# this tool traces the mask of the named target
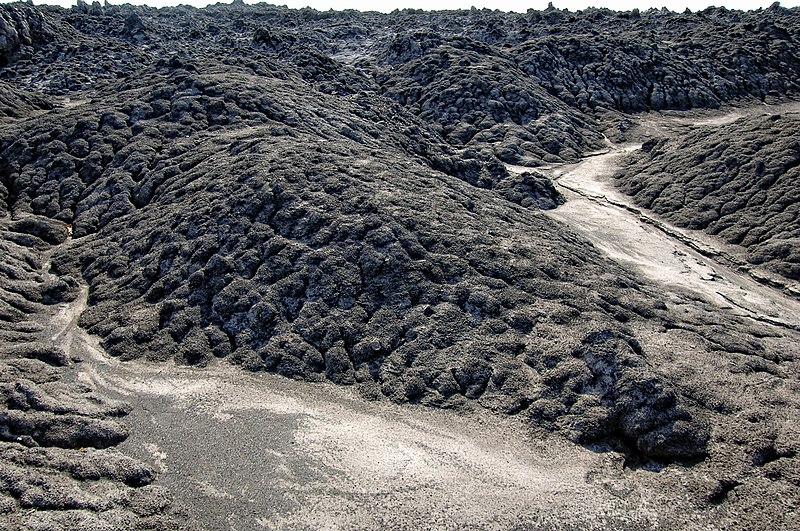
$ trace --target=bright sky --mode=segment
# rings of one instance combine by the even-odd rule
[[[379,2],[364,0],[274,0],[268,3],[283,5],[293,8],[311,7],[318,10],[343,9],[371,10],[387,12],[397,9],[410,8],[432,10],[481,8],[485,7],[507,11],[525,12],[529,8],[541,10],[547,7],[548,0],[493,0],[489,1],[475,0],[383,0]],[[721,6],[731,9],[750,10],[769,7],[774,0],[552,0],[556,8],[574,11],[592,6],[624,11],[636,8],[642,9],[667,7],[673,11],[681,12],[688,8],[694,11],[702,10],[710,5]],[[108,0],[113,4],[145,4],[156,7],[184,4],[200,7],[217,1],[200,0]],[[57,4],[66,7],[76,4],[75,0],[34,0],[34,4]],[[800,0],[784,0],[779,3],[785,7],[800,6]],[[244,0],[248,3],[256,3],[251,0]],[[0,0],[1,4],[9,0]]]

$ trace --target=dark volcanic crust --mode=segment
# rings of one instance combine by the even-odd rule
[[[3,244],[16,251],[2,254],[0,318],[5,349],[29,315],[75,294],[81,280],[89,285],[88,307],[79,320],[113,357],[205,365],[217,359],[302,380],[355,385],[365,397],[454,408],[474,403],[503,414],[515,414],[593,448],[624,450],[632,463],[677,462],[689,465],[712,455],[737,456],[737,476],[772,482],[742,455],[793,459],[793,439],[761,412],[749,414],[762,431],[731,427],[739,411],[658,365],[664,359],[644,348],[635,330],[681,331],[741,373],[791,374],[793,354],[772,351],[774,333],[749,325],[697,300],[681,311],[630,271],[611,261],[580,236],[540,213],[565,201],[548,180],[535,171],[512,176],[504,165],[568,162],[602,145],[605,119],[617,112],[718,106],[731,100],[797,94],[799,10],[772,9],[750,14],[710,8],[698,14],[543,11],[519,15],[490,12],[362,14],[293,10],[265,5],[156,9],[82,4],[71,10],[14,4],[0,6],[0,82],[15,89],[0,101],[11,110],[0,124],[0,213],[4,221]],[[21,415],[18,381],[7,381],[2,425],[12,461],[23,443],[61,446],[65,451],[87,443],[61,428],[82,423],[98,446],[113,446],[125,435],[99,413],[89,421],[65,415],[54,428],[42,414]],[[46,261],[18,259],[18,248],[51,255],[52,284],[24,280]],[[63,366],[70,363],[59,351],[40,345],[21,353],[16,346],[2,352]],[[774,489],[794,491],[782,460]],[[13,511],[24,505],[14,488],[0,483]],[[722,501],[736,484],[721,482],[712,504]],[[164,506],[150,514],[169,520]]]
[[[446,150],[425,140],[425,130],[399,109],[385,106],[393,128],[375,129],[380,118],[369,109],[381,100],[355,99],[349,104],[322,94],[296,95],[297,79],[256,78],[228,67],[226,76],[173,73],[193,92],[170,94],[171,114],[132,120],[129,113],[104,111],[95,116],[81,109],[66,114],[56,146],[128,139],[98,176],[84,172],[94,159],[90,148],[84,159],[71,157],[75,186],[77,202],[51,202],[53,216],[70,219],[81,251],[54,256],[56,271],[78,271],[91,285],[90,308],[81,316],[81,325],[104,338],[104,346],[113,356],[205,364],[212,356],[229,357],[251,370],[268,370],[303,379],[368,384],[393,399],[453,407],[466,399],[483,399],[487,407],[511,413],[547,408],[535,417],[553,427],[580,394],[591,397],[598,416],[591,424],[569,422],[571,433],[581,442],[615,437],[627,412],[653,401],[661,420],[625,427],[626,437],[635,438],[692,417],[639,365],[635,343],[618,324],[640,313],[657,312],[658,303],[639,293],[636,281],[574,236],[490,191],[430,169],[428,160],[446,160]],[[208,131],[202,110],[229,105],[215,94],[232,94],[245,100],[247,83],[270,88],[269,108],[240,118],[254,125],[232,127],[224,134]],[[697,419],[698,434],[680,449],[668,437],[642,444],[641,452],[669,458],[703,451],[705,426]],[[35,151],[17,179],[15,211],[24,210],[30,194],[17,184],[44,164],[52,176],[57,166]],[[584,357],[580,350],[599,341],[611,356],[593,369],[571,359]],[[632,301],[611,311],[605,301],[584,302],[603,277],[607,299]],[[630,404],[616,386],[657,386]],[[138,94],[144,102],[125,105],[139,110],[165,94],[162,88]],[[190,140],[171,133],[183,121]],[[49,196],[37,192],[29,207],[34,209]],[[325,108],[324,118],[305,109]],[[596,370],[609,374],[596,384]],[[563,336],[562,325],[571,326],[572,334]],[[24,140],[16,140],[9,150],[16,151]],[[196,109],[190,119],[181,109]],[[504,238],[515,245],[498,246]]]
[[[201,54],[193,50],[204,34],[172,35],[165,17],[179,11],[113,9],[107,14],[48,11],[51,24],[71,26],[70,32],[50,31],[56,41],[77,31],[87,43],[120,40],[137,51],[129,56],[136,75],[115,84],[113,98],[93,91],[92,102],[35,119],[0,142],[0,158],[9,209],[15,217],[30,211],[70,223],[80,250],[54,256],[55,271],[82,275],[90,284],[89,306],[80,323],[103,338],[103,345],[113,356],[206,364],[211,357],[228,357],[252,370],[267,370],[298,378],[360,384],[395,399],[449,407],[477,398],[489,408],[514,414],[524,410],[546,427],[563,429],[578,442],[613,441],[648,456],[667,459],[702,456],[709,431],[703,419],[688,412],[672,389],[641,362],[644,353],[620,322],[659,312],[659,301],[641,292],[637,282],[574,235],[514,203],[530,208],[555,206],[562,198],[539,176],[511,177],[489,149],[458,151],[432,128],[392,101],[388,78],[380,88],[378,73],[403,71],[376,65],[374,75],[331,59],[326,53],[359,37],[358,30],[314,40],[308,32],[245,31],[246,23],[234,24],[232,36],[249,35],[233,53],[218,44]],[[471,112],[492,107],[495,121],[527,127],[580,114],[535,87],[530,77],[528,97],[541,102],[541,112],[524,102],[510,114],[474,91]],[[467,68],[486,86],[497,69],[444,61],[453,74]],[[491,44],[474,44],[468,31],[458,49],[472,48],[475,60],[502,53]],[[152,51],[178,40],[182,54],[153,61]],[[256,8],[278,21],[307,14],[268,8]],[[189,11],[183,22],[199,24],[204,12]],[[398,62],[387,55],[375,46],[377,63]],[[525,76],[508,62],[497,64],[515,76]],[[437,113],[419,115],[438,123]],[[651,414],[630,416],[645,407]],[[571,119],[581,129],[585,120]]]

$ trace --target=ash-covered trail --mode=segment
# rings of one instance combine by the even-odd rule
[[[627,154],[639,148],[641,144],[611,145],[608,152],[590,155],[577,164],[556,166],[550,169],[550,176],[568,199],[565,204],[548,214],[578,231],[609,256],[620,263],[631,265],[650,279],[670,289],[693,293],[708,298],[732,313],[778,327],[800,330],[800,302],[765,283],[768,279],[737,255],[730,247],[701,232],[676,227],[637,207],[633,201],[615,188],[613,178]],[[713,126],[725,121],[732,121],[742,116],[742,110],[733,113],[694,122],[691,127]],[[650,121],[645,127],[656,128],[662,135],[678,122],[687,123],[689,119]]]

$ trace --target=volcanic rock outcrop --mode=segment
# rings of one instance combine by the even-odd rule
[[[130,435],[123,418],[130,413],[130,405],[97,392],[93,385],[73,380],[70,367],[85,360],[71,354],[58,339],[70,317],[62,312],[83,295],[75,277],[52,275],[46,266],[49,253],[68,238],[68,232],[63,223],[36,216],[25,216],[9,223],[6,218],[0,225],[0,341],[0,513],[5,523],[20,529],[109,528],[148,529],[179,529],[183,524],[173,515],[170,493],[153,484],[157,474],[149,465],[126,456],[114,448]]]
[[[662,356],[643,347],[640,331],[679,331],[745,373],[793,374],[794,350],[775,354],[782,337],[687,296],[676,302],[543,213],[565,199],[534,166],[572,161],[605,145],[603,136],[635,111],[718,107],[729,102],[797,95],[800,12],[777,7],[751,14],[712,8],[699,13],[585,11],[397,13],[322,12],[237,3],[200,10],[80,4],[71,10],[17,4],[0,7],[0,213],[3,217],[2,314],[5,404],[0,423],[6,461],[20,468],[19,478],[0,481],[8,513],[31,508],[111,510],[92,501],[30,502],[22,486],[36,445],[59,450],[36,450],[64,482],[90,478],[73,471],[81,447],[93,446],[109,464],[94,476],[127,485],[113,502],[152,527],[174,525],[163,492],[142,490],[154,473],[105,450],[125,438],[124,405],[102,398],[86,401],[87,389],[60,383],[70,356],[35,338],[27,314],[47,315],[47,305],[68,303],[88,285],[88,305],[78,321],[112,357],[205,366],[225,359],[252,371],[268,371],[296,379],[356,386],[363,397],[447,408],[481,406],[502,414],[516,414],[591,448],[623,451],[634,465],[693,464],[713,454],[742,456],[761,447],[761,463],[794,459],[793,440],[778,421],[751,415],[771,436],[731,428],[732,409],[706,388],[660,367]],[[774,239],[752,246],[753,257],[796,279],[796,226],[786,220],[774,228]],[[630,192],[650,194],[648,177],[669,168],[658,156],[673,147],[650,143],[645,175],[625,178]],[[753,173],[776,182],[794,170],[764,143],[763,163],[753,160]],[[712,227],[688,202],[682,209],[663,208],[692,226]],[[702,145],[704,160],[741,167],[720,147]],[[783,218],[747,211],[748,228]],[[735,432],[737,449],[725,454],[721,440]],[[778,127],[773,134],[791,147],[792,130]],[[527,164],[531,171],[511,174],[505,164]],[[734,488],[720,482],[719,503]],[[780,488],[793,483],[781,465]],[[747,463],[734,481],[754,474]],[[789,205],[774,197],[775,209]]]

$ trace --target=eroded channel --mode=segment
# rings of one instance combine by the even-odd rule
[[[735,255],[723,244],[704,234],[675,227],[640,209],[614,187],[613,178],[626,154],[639,148],[641,144],[632,143],[621,145],[610,145],[606,152],[593,154],[576,164],[551,167],[546,171],[569,201],[547,214],[579,232],[610,257],[620,263],[629,265],[660,285],[676,290],[703,296],[734,313],[776,326],[800,330],[800,302],[755,280]],[[744,110],[693,122],[694,127],[714,126],[742,117]],[[681,121],[671,118],[658,130],[663,134]],[[660,127],[658,121],[650,120],[646,127],[653,129]],[[511,171],[523,171],[523,168],[511,166]]]

